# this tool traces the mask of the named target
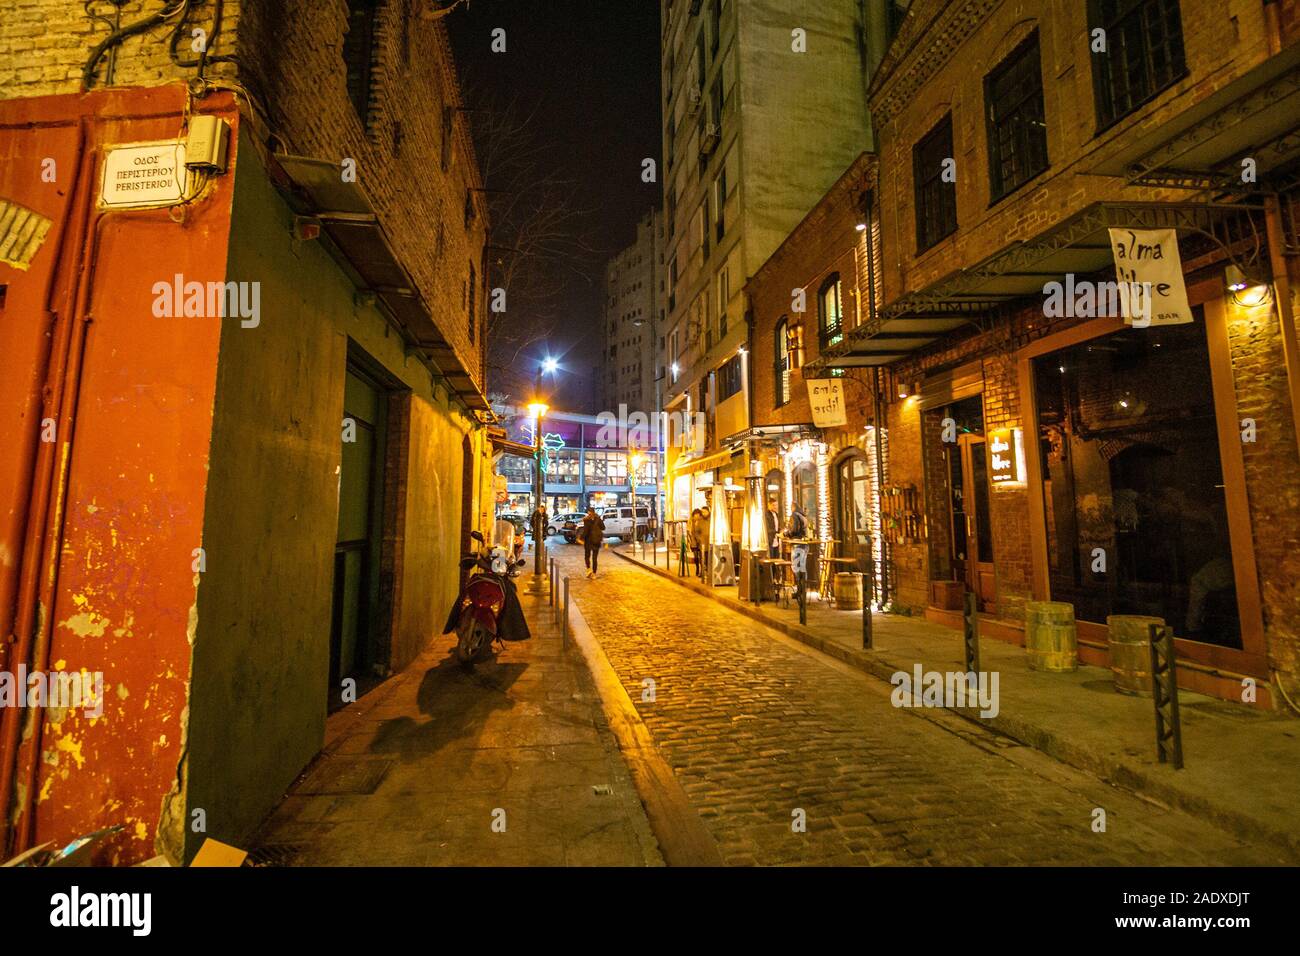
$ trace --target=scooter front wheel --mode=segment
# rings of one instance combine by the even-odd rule
[[[471,619],[463,622],[458,631],[457,658],[462,665],[471,666],[476,659],[482,657],[486,648],[490,646],[491,640],[491,635],[483,625],[476,620]]]

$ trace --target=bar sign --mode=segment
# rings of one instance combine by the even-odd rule
[[[1023,458],[1022,429],[1017,428],[992,429],[988,435],[990,480],[994,485],[1020,483],[1024,481],[1022,466]]]

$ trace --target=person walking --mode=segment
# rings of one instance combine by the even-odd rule
[[[588,570],[586,576],[590,579],[595,579],[597,572],[598,558],[603,541],[605,526],[603,520],[597,513],[594,506],[589,506],[583,520],[583,524],[579,536],[584,548],[584,562]]]
[[[784,537],[792,543],[791,556],[791,570],[802,591],[806,584],[808,553],[807,537],[809,526],[807,516],[802,503],[796,502],[786,528]]]
[[[695,568],[695,573],[697,577],[701,576],[701,563],[702,553],[708,533],[708,525],[701,509],[696,508],[692,511],[688,530],[689,544],[692,552]]]

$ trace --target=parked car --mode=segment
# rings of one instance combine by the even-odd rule
[[[569,524],[580,525],[584,516],[583,512],[575,512],[561,514],[551,517],[548,526],[547,532],[548,536],[552,536],[563,533],[563,529]]]
[[[602,513],[606,537],[616,537],[623,541],[637,540],[646,534],[650,519],[648,507],[636,506],[634,516],[632,507],[628,506],[605,509]]]

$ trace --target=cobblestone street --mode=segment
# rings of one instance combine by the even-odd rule
[[[564,574],[572,575],[573,596],[635,706],[729,864],[1168,865],[1281,863],[1271,848],[1251,845],[1183,813],[1165,809],[943,711],[911,712],[891,706],[888,684],[853,670],[698,595],[605,553],[597,580],[583,580],[580,554],[561,545],[554,550]],[[1105,811],[1105,832],[1093,831],[1097,808]],[[792,828],[798,809],[806,814],[806,833]]]

